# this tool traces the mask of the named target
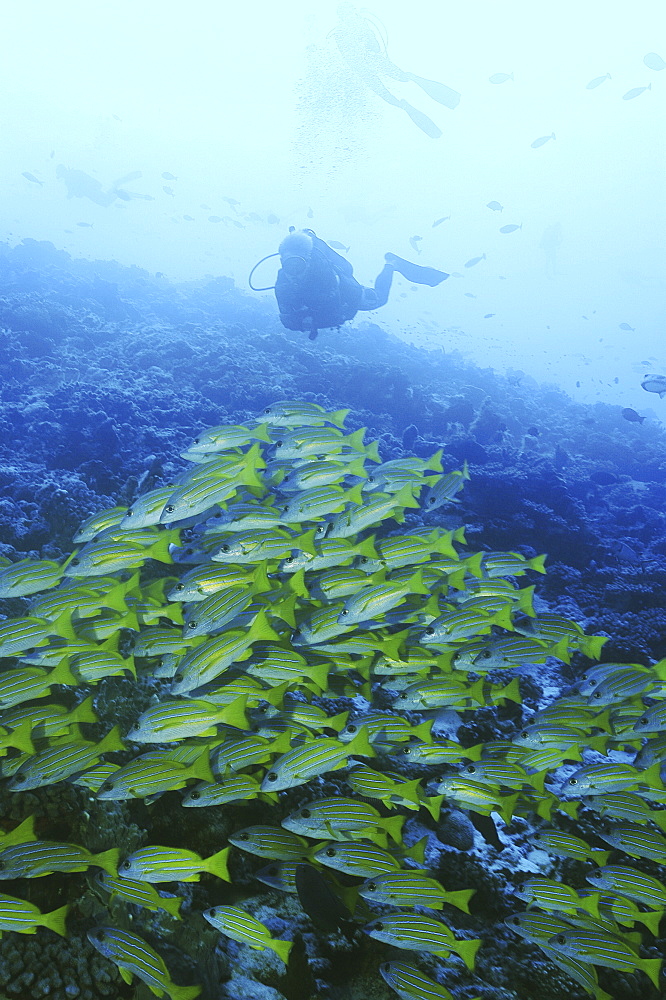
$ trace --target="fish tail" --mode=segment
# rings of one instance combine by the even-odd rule
[[[546,573],[545,565],[546,554],[541,554],[528,560],[528,566],[535,571],[544,574]]]
[[[365,446],[364,453],[368,459],[379,464],[381,460],[379,453],[377,440],[373,440],[369,445]],[[666,395],[666,390],[663,394]]]
[[[451,905],[468,914],[469,914],[469,902],[475,894],[476,890],[472,889],[464,890],[447,892],[445,897],[444,902]]]
[[[230,881],[227,860],[230,849],[231,848],[227,847],[213,855],[206,860],[206,868],[205,870],[223,880],[228,882]]]
[[[281,959],[286,965],[288,962],[290,952],[293,946],[293,941],[285,941],[274,939],[270,943],[271,948]]]
[[[270,443],[271,440],[268,431],[268,423],[262,423],[252,430],[252,435],[255,439]]]
[[[456,941],[455,951],[463,960],[470,971],[474,969],[476,953],[483,942],[481,939],[469,939],[471,940]],[[660,962],[662,960],[655,960]]]
[[[424,469],[439,472],[443,471],[442,461],[441,461],[443,450],[439,449],[427,459],[424,465]]]
[[[27,720],[11,732],[11,745],[33,756],[36,752],[31,737],[31,728],[29,720]]]
[[[660,974],[663,961],[662,959],[644,959],[637,963],[637,967],[643,970],[653,983],[658,991],[660,987]]]
[[[166,897],[160,897],[160,907],[177,919],[181,919],[179,911],[183,901],[183,899],[179,897],[168,898]]]
[[[111,849],[91,856],[93,857],[94,863],[100,867],[105,871],[113,878],[117,877],[117,871],[120,854],[119,848],[113,848]]]
[[[438,795],[436,796],[429,796],[421,803],[429,812],[435,822],[438,822],[442,804],[445,797],[444,795]]]
[[[120,731],[118,726],[114,726],[99,744],[97,749],[99,753],[122,751],[126,750],[126,748],[120,737]]]
[[[47,914],[43,914],[40,922],[42,926],[47,927],[62,937],[66,937],[66,927],[65,923],[67,914],[71,905],[68,904]]]
[[[328,414],[327,417],[328,421],[341,428],[344,426],[344,422],[347,416],[350,412],[350,409],[339,409]]]
[[[403,815],[396,815],[394,816],[383,819],[381,825],[396,844],[402,843],[402,829],[406,817]]]
[[[168,994],[171,1000],[194,1000],[201,992],[202,988],[200,985],[186,986],[178,986],[170,982],[168,989]]]
[[[24,820],[12,831],[4,836],[1,842],[2,848],[28,842],[35,840],[35,833],[34,826],[35,816],[31,815]]]

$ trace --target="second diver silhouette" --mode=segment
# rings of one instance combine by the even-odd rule
[[[388,58],[386,39],[370,19],[362,14],[351,3],[345,2],[338,6],[339,23],[328,34],[334,38],[343,59],[356,75],[378,96],[387,103],[403,110],[424,133],[433,138],[439,138],[443,132],[428,116],[404,100],[396,97],[387,89],[382,78],[404,82],[413,82],[438,103],[452,110],[457,107],[461,95],[456,91],[442,84],[402,70]]]

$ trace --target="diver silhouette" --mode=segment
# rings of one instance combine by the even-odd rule
[[[433,138],[438,138],[443,134],[438,126],[425,114],[404,100],[396,98],[383,83],[382,77],[401,82],[413,82],[434,100],[443,106],[453,109],[459,104],[461,94],[444,85],[402,70],[389,59],[386,40],[368,17],[358,12],[350,2],[340,3],[337,10],[340,21],[328,34],[334,38],[343,59],[356,75],[378,96],[387,103],[403,110],[424,133]]]
[[[366,287],[360,284],[353,275],[353,266],[309,229],[297,231],[293,227],[279,246],[281,265],[274,288],[282,323],[287,329],[308,332],[309,339],[315,339],[320,329],[338,327],[355,316],[358,311],[371,311],[387,303],[394,271],[398,271],[409,281],[434,287],[447,278],[449,274],[432,268],[414,264],[390,253],[385,254],[385,264],[375,280],[374,287]]]

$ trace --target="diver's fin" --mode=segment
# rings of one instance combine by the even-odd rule
[[[442,132],[439,128],[429,117],[412,106],[404,100],[401,100],[398,105],[408,114],[411,119],[424,133],[433,138],[438,138],[442,136]]]
[[[456,108],[460,101],[461,97],[460,93],[440,83],[423,78],[408,72],[407,77],[418,86],[434,100],[452,110]]]
[[[433,268],[415,264],[405,260],[393,254],[386,254],[385,258],[403,277],[412,282],[418,284],[424,284],[434,287],[450,276],[446,273]]]

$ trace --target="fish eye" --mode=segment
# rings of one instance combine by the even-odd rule
[[[370,891],[375,891],[377,888],[377,883],[375,882],[372,882],[368,883],[367,888]]]
[[[283,446],[283,442],[282,440],[278,440],[275,444],[276,448],[278,448]]]
[[[425,630],[425,634],[428,635],[432,635],[435,633],[435,629],[431,627],[429,627]]]
[[[273,782],[277,780],[278,776],[276,772],[269,772],[267,776],[267,780]]]
[[[601,693],[597,690],[593,692],[592,697],[594,699],[598,699],[601,697]]]
[[[335,857],[337,852],[336,851],[336,850],[332,848],[328,848],[325,852],[326,856],[329,857]]]
[[[340,614],[340,617],[343,617],[348,615],[349,613],[348,609],[343,609]]]
[[[589,873],[589,877],[599,878],[602,876],[602,872],[599,870],[594,870]]]
[[[198,800],[200,797],[200,793],[196,791],[192,791],[190,794],[190,798],[193,800]]]
[[[382,931],[384,926],[381,921],[377,921],[374,926],[374,929]]]
[[[568,784],[574,786],[577,784],[577,779],[576,779],[572,777],[572,778],[569,779]]]
[[[188,626],[191,630],[197,627],[197,621],[195,620],[190,620],[192,621],[188,622]]]
[[[464,769],[466,773],[470,774],[474,774],[476,773],[476,769],[474,765],[469,765]]]
[[[193,442],[194,444],[198,444],[200,442],[200,438],[195,438]]]
[[[183,680],[183,676],[185,676],[181,673],[177,673],[174,678],[174,680],[178,683],[179,683]]]
[[[518,916],[515,916],[511,918],[511,923],[515,926],[519,926],[520,924],[520,920]]]
[[[180,591],[185,589],[185,585],[182,583],[178,583],[175,588],[176,590]]]
[[[435,503],[435,498],[433,497],[429,497],[427,502],[430,506],[431,505]]]
[[[248,841],[249,839],[249,834],[246,832],[242,832],[238,835],[238,839],[242,840],[243,841]]]
[[[306,819],[311,817],[312,814],[310,809],[304,808],[301,812],[301,816]]]
[[[166,513],[173,513],[175,510],[175,506],[173,505],[166,505],[164,509]]]
[[[525,731],[521,733],[518,738],[523,739],[527,739],[529,738],[529,734]]]
[[[347,726],[347,732],[350,733],[354,733],[357,731],[357,727],[355,724],[351,724]]]
[[[105,792],[110,791],[113,787],[111,783],[107,781],[103,783],[100,787],[100,792]]]
[[[14,781],[17,782],[22,782],[26,780],[26,774],[16,773],[14,776]]]
[[[408,747],[404,747],[399,751],[404,755],[409,755],[410,751],[410,748]]]
[[[566,939],[565,939],[564,935],[560,934],[561,935],[557,935],[556,939],[558,944],[562,945],[564,944]]]
[[[105,931],[101,930],[97,933],[97,939],[100,941],[104,940],[106,937]]]
[[[649,724],[649,720],[647,716],[643,716],[643,717],[639,719],[639,724],[644,725]]]
[[[79,565],[80,561],[78,558],[73,558],[75,559],[72,559],[70,564],[73,565]]]
[[[270,408],[265,408],[263,412],[265,413],[263,414],[270,414],[271,411]]]
[[[481,653],[481,657],[485,659],[490,658],[491,654],[489,650],[485,650]]]
[[[127,517],[131,517],[133,514],[133,509],[131,508],[129,508],[126,512],[125,516]]]
[[[128,870],[131,868],[131,864],[129,860],[125,860],[122,864],[121,866],[123,870]]]
[[[230,550],[230,546],[226,544],[221,546],[220,551],[225,552],[229,552]]]

